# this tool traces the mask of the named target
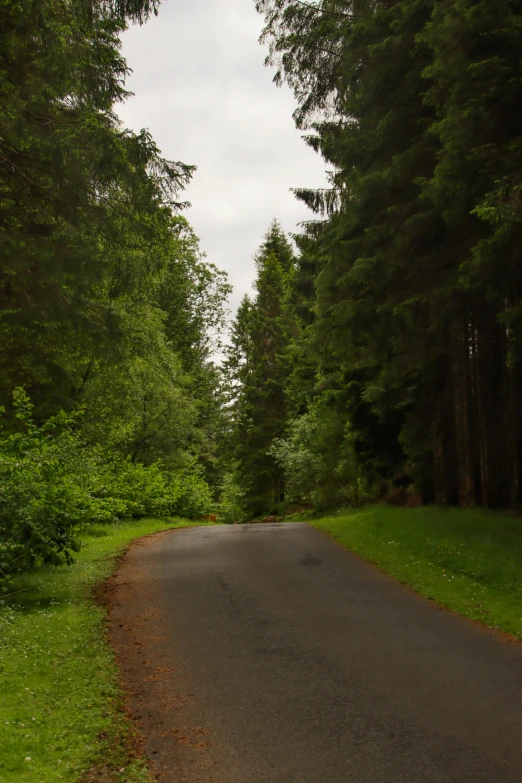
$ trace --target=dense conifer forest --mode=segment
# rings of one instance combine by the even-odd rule
[[[20,3],[4,0],[0,7],[0,392],[3,426],[0,443],[0,566],[2,579],[39,562],[70,562],[81,526],[135,516],[179,514],[195,518],[213,511],[227,523],[301,507],[324,509],[384,498],[400,503],[503,507],[520,505],[522,497],[522,357],[520,340],[522,283],[522,4],[517,0],[263,0],[255,4],[266,21],[263,36],[277,83],[287,82],[296,94],[295,123],[329,169],[329,189],[295,191],[312,212],[298,235],[291,238],[274,221],[257,250],[255,291],[243,300],[226,340],[224,365],[216,362],[225,333],[228,280],[205,256],[183,212],[183,191],[193,172],[191,165],[163,159],[149,133],[125,130],[114,107],[125,98],[126,65],[119,38],[129,24],[144,22],[158,7],[146,0],[30,0]]]
[[[240,460],[234,470],[249,514],[298,503],[326,507],[385,497],[398,501],[500,507],[520,504],[522,452],[521,363],[522,173],[522,5],[515,0],[258,0],[257,7],[266,20],[263,38],[269,47],[268,64],[277,67],[276,83],[288,82],[298,103],[294,118],[307,143],[325,159],[331,187],[320,191],[301,189],[295,193],[315,214],[296,238],[297,252],[291,264],[279,231],[273,227],[259,253],[256,299],[244,302],[236,320],[229,362],[235,378],[233,452]]]

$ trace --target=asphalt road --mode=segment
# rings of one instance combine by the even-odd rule
[[[158,536],[130,551],[115,584],[112,632],[129,692],[129,705],[146,739],[146,748],[160,780],[170,783],[487,783],[522,783],[522,648],[416,596],[307,525],[294,523],[194,528]]]

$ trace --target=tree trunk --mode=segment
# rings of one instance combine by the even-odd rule
[[[478,330],[478,359],[479,413],[483,438],[482,458],[483,462],[483,504],[492,507],[504,507],[509,505],[510,468],[506,444],[506,431],[508,424],[506,416],[505,357],[505,333],[491,308],[484,306]]]
[[[469,330],[469,320],[467,312],[463,312],[457,321],[453,330],[453,396],[457,466],[458,492],[458,502],[460,506],[464,507],[474,505],[475,495],[474,467],[470,420],[472,414],[471,407],[471,364]]]

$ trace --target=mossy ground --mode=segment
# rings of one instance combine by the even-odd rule
[[[198,524],[180,520],[141,520],[137,522],[92,527],[83,537],[84,546],[71,567],[43,568],[18,580],[13,590],[19,591],[0,605],[0,783],[75,783],[79,780],[91,780],[95,770],[101,772],[103,782],[144,783],[150,779],[145,764],[133,751],[132,729],[123,712],[116,665],[106,637],[106,610],[94,600],[93,588],[111,574],[117,557],[131,540],[161,530]]]
[[[439,509],[431,506],[410,509],[381,505],[372,506],[308,521],[327,533],[340,543],[424,596],[449,609],[520,639],[522,635],[522,518],[503,513],[476,509]]]

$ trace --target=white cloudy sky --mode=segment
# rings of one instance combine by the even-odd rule
[[[198,169],[185,197],[193,204],[186,214],[210,260],[227,271],[235,290],[230,303],[233,311],[246,291],[250,291],[254,273],[252,257],[272,219],[276,217],[287,232],[294,232],[298,223],[311,215],[289,190],[294,186],[321,187],[325,182],[323,162],[302,140],[293,123],[294,98],[287,88],[277,89],[272,82],[273,72],[263,66],[266,50],[258,43],[263,21],[254,9],[254,0],[165,0],[158,14],[142,27],[133,27],[123,36],[123,52],[133,72],[126,85],[135,95],[118,110],[125,125],[135,130],[149,128],[165,157],[196,165]]]

